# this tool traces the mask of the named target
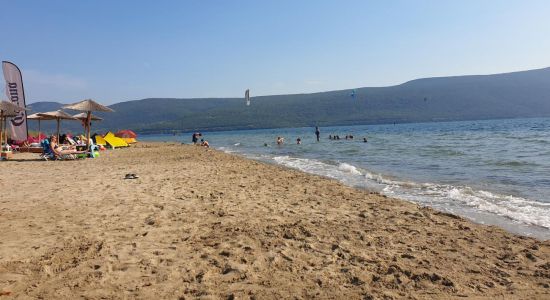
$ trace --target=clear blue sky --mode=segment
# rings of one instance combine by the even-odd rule
[[[550,66],[550,1],[463,0],[457,1],[427,0],[351,1],[294,0],[250,1],[54,1],[0,0],[2,11],[0,19],[0,59],[14,62],[22,69],[28,102],[45,101],[73,102],[90,97],[106,104],[150,97],[242,97],[245,89],[250,88],[252,96],[261,95],[312,92],[359,87],[392,85],[420,77],[472,74],[486,74],[546,67]]]

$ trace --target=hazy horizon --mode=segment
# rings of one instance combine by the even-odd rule
[[[333,1],[282,1],[261,3],[247,0],[236,3],[171,1],[156,3],[138,1],[50,2],[33,1],[3,2],[7,13],[0,20],[0,27],[9,28],[9,42],[0,46],[0,59],[16,63],[23,72],[27,102],[50,101],[65,103],[91,98],[107,104],[146,98],[214,98],[243,97],[245,89],[250,89],[251,96],[313,93],[354,88],[391,86],[421,78],[505,73],[550,67],[550,19],[550,5],[545,1],[476,1],[462,1],[458,3],[435,1],[397,1],[390,3],[355,1],[344,3]]]
[[[414,78],[394,85],[380,86],[351,87],[347,89],[333,90],[314,91],[308,92],[284,94],[275,94],[257,95],[253,97],[268,97],[273,96],[292,95],[313,94],[338,91],[344,91],[353,89],[368,88],[381,88],[397,86],[412,81],[421,79],[442,78],[446,78],[466,76],[482,76],[493,75],[531,71],[541,70],[550,68],[550,67],[544,67],[540,68],[526,70],[519,70],[507,72],[500,73],[480,74],[474,74],[452,75],[433,77],[428,77]],[[234,96],[226,97],[220,96],[218,97],[162,97],[164,99],[228,99],[244,98],[241,96]],[[146,98],[127,99],[118,101],[116,100],[109,104],[110,105],[125,102],[159,98],[160,99],[161,97],[148,97]],[[27,104],[42,102],[68,103],[70,102],[50,101],[45,101],[41,100],[29,102],[27,99]]]

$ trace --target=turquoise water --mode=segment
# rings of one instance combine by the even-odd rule
[[[277,164],[336,179],[348,185],[374,190],[386,195],[410,201],[467,217],[476,222],[497,225],[513,232],[550,240],[550,118],[534,119],[521,119],[384,125],[321,127],[321,142],[316,142],[313,128],[295,128],[203,133],[205,138],[215,148],[250,158]],[[142,136],[143,140],[191,142],[191,133],[182,136],[160,135]],[[277,136],[285,137],[285,144],[279,146],[275,143]],[[339,135],[341,140],[329,140],[328,135]],[[347,135],[354,135],[354,140],[342,139]],[[302,139],[301,146],[295,143],[297,137]],[[363,137],[367,137],[369,142],[363,143]]]

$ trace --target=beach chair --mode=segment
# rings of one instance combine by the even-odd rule
[[[39,156],[43,159],[47,161],[48,160],[74,160],[78,158],[85,158],[87,153],[86,151],[81,151],[69,154],[66,154],[58,155],[53,152],[50,146],[50,143],[48,139],[44,139],[41,144],[42,145],[43,153]]]
[[[108,132],[104,137],[104,139],[110,147],[114,149],[118,147],[128,147],[129,145],[124,140],[120,138],[115,136],[112,132]]]
[[[77,144],[74,139],[70,137],[66,137],[66,140],[72,145],[77,145]]]
[[[136,142],[138,141],[134,138],[126,138],[122,137],[121,139],[122,139],[128,144],[138,143]]]
[[[45,160],[53,160],[55,159],[55,155],[51,149],[49,140],[47,139],[45,139],[41,142],[42,152],[39,157]]]
[[[102,136],[98,134],[99,135],[95,135],[95,143],[98,145],[107,146],[107,142],[105,140]]]

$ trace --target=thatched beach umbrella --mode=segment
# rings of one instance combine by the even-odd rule
[[[85,121],[87,117],[87,113],[83,112],[84,113],[78,113],[80,114],[73,115],[73,117],[82,121]],[[91,117],[91,121],[100,121],[104,119],[100,117],[98,117],[92,114]]]
[[[91,112],[94,111],[115,112],[110,108],[100,104],[90,99],[87,99],[82,101],[64,106],[65,109],[77,110],[86,112],[87,116],[85,121],[85,125],[87,130],[87,135],[86,144],[88,150],[89,148],[90,132]]]
[[[41,121],[44,120],[51,120],[56,119],[50,116],[42,116],[38,114],[40,113],[37,113],[27,116],[27,119],[33,120],[37,120],[38,122],[38,140],[39,144],[41,142],[40,138],[41,134]]]
[[[51,120],[56,120],[57,122],[57,139],[59,143],[60,123],[61,119],[68,120],[76,120],[76,119],[67,113],[61,110],[57,110],[57,111],[48,112],[44,113],[38,113],[37,115],[41,117],[51,118]]]
[[[0,101],[0,147],[3,141],[5,141],[7,145],[7,133],[4,133],[5,130],[7,126],[6,122],[8,117],[13,117],[18,115],[20,111],[29,109],[25,108],[16,105],[11,102],[7,101]]]

